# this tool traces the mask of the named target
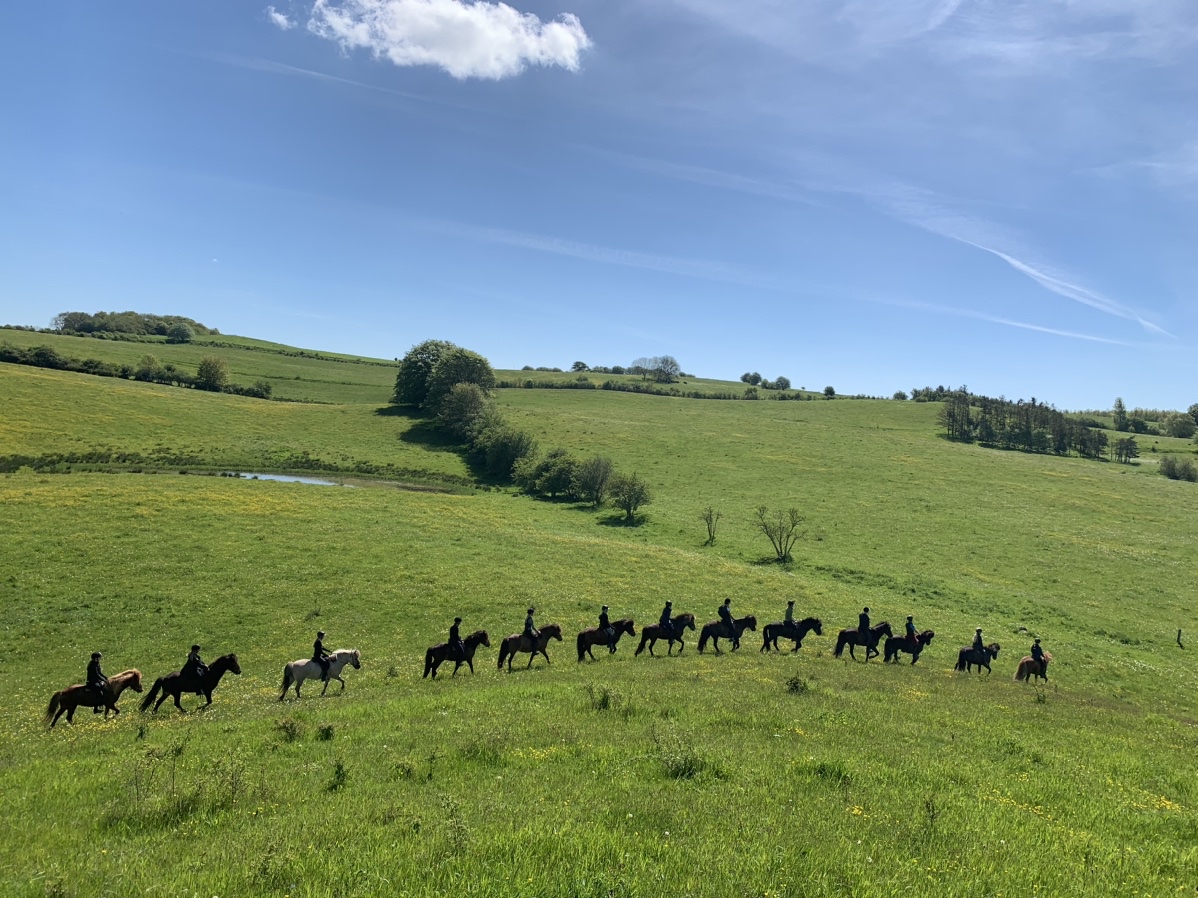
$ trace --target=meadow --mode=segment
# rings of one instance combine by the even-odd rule
[[[105,448],[147,454],[159,446],[201,458],[185,470],[216,470],[301,456],[389,465],[441,490],[320,487],[187,475],[165,465],[136,473],[18,471],[0,476],[0,592],[5,598],[0,757],[0,892],[17,895],[661,895],[1189,895],[1198,883],[1198,715],[1194,650],[1175,645],[1177,628],[1189,628],[1196,554],[1195,488],[1124,465],[992,451],[939,438],[935,405],[874,401],[718,402],[572,390],[501,390],[503,413],[549,447],[611,455],[619,470],[639,472],[656,492],[639,527],[618,526],[613,510],[533,500],[507,489],[471,489],[469,466],[415,417],[383,414],[391,382],[353,387],[359,400],[341,402],[311,386],[316,403],[272,402],[5,365],[0,368],[0,457]],[[606,602],[614,615],[652,623],[666,598],[706,623],[724,596],[762,623],[780,618],[788,598],[825,624],[797,655],[761,655],[756,633],[735,653],[698,655],[694,632],[682,657],[634,657],[626,636],[617,655],[579,665],[572,640]],[[102,649],[108,674],[136,665],[148,680],[179,668],[193,640],[212,658],[235,650],[245,673],[226,678],[203,713],[142,715],[131,692],[115,722],[85,713],[47,733],[40,719],[51,692],[81,678],[89,652]],[[915,667],[833,659],[836,629],[853,625],[863,603],[898,628],[907,613],[938,636]],[[276,703],[282,663],[305,655],[317,627],[365,658],[344,692]],[[424,648],[442,640],[454,614],[491,635],[471,674],[420,680]],[[498,638],[518,630],[529,602],[568,634],[529,670],[496,671]],[[780,568],[750,522],[756,505],[800,508],[808,520],[792,566]],[[950,667],[976,625],[1004,647],[991,676],[956,674]],[[1010,675],[1036,634],[1056,657],[1047,687],[1013,683]],[[724,512],[712,547],[699,513],[709,503]],[[338,363],[280,355],[289,364],[318,366]]]

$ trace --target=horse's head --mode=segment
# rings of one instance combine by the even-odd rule
[[[559,641],[562,641],[562,633],[561,626],[555,623],[553,624],[549,624],[541,628],[541,633]]]
[[[465,641],[467,644],[476,646],[481,644],[486,647],[490,647],[489,637],[487,632],[484,630],[480,630],[470,635]]]
[[[930,644],[935,634],[933,630],[927,630],[917,636],[920,642],[925,645]]]
[[[140,670],[136,669],[132,669],[124,673],[128,676],[128,687],[139,693],[143,692],[142,685],[142,676]]]
[[[893,636],[893,632],[888,622],[884,621],[874,628],[878,634],[883,634],[887,636]]]
[[[360,669],[361,666],[360,651],[356,649],[350,651],[348,661],[356,669]]]
[[[624,632],[631,636],[635,636],[636,632],[634,627],[634,623],[633,619],[622,619],[616,623],[616,629],[620,632]]]
[[[215,669],[219,667],[227,670],[237,675],[241,675],[242,671],[236,653],[231,653],[217,659],[212,666]]]
[[[689,612],[678,615],[675,619],[675,623],[682,627],[688,628],[693,631],[696,627],[694,614]]]
[[[998,657],[1000,649],[1000,644],[994,643],[986,647],[986,649],[995,660]]]
[[[817,618],[808,618],[804,623],[808,624],[810,629],[814,631],[817,636],[822,636],[822,621]]]
[[[757,620],[754,615],[749,615],[741,619],[741,623],[744,628],[750,631],[756,632]]]

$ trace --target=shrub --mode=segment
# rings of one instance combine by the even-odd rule
[[[1193,461],[1189,459],[1179,459],[1171,455],[1166,455],[1160,459],[1159,472],[1170,479],[1192,482],[1198,482],[1198,472]]]
[[[609,489],[612,504],[625,512],[625,520],[629,522],[634,521],[636,512],[639,508],[651,503],[652,496],[647,484],[635,473],[629,476],[625,475],[617,475],[611,478]]]
[[[200,361],[195,381],[196,388],[216,392],[222,391],[229,382],[229,374],[227,365],[223,359],[213,356],[206,356]]]
[[[481,387],[473,383],[456,383],[441,402],[438,412],[439,421],[450,433],[460,440],[467,440],[474,432],[479,422],[490,406],[490,401]]]
[[[614,468],[613,464],[609,458],[601,456],[595,456],[580,463],[575,473],[572,488],[577,495],[588,501],[596,508],[602,504],[607,495],[608,488]]]
[[[195,332],[191,326],[183,322],[177,322],[169,327],[166,332],[167,343],[175,344],[190,343],[194,341],[195,336]]]
[[[422,405],[436,411],[455,385],[461,383],[467,383],[477,385],[484,395],[495,389],[496,381],[494,373],[488,361],[479,354],[463,348],[455,347],[443,353],[432,367],[426,383],[427,393]]]
[[[392,399],[392,404],[419,407],[423,405],[428,395],[428,379],[434,367],[444,354],[457,347],[449,341],[435,340],[427,340],[412,347],[400,362]]]
[[[823,395],[828,399],[832,399],[836,396],[836,392],[834,388],[830,385],[825,387],[823,391]]]

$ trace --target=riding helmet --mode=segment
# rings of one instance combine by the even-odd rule
[[[1039,638],[1035,638],[1034,640],[1035,644],[1039,644],[1041,641],[1041,639]]]
[[[909,622],[913,621],[913,617],[912,615],[908,615],[905,619]]]
[[[666,607],[672,607],[672,601],[668,599],[665,603]]]
[[[730,605],[731,601],[731,600],[730,596],[724,600],[724,604],[726,605]]]
[[[869,613],[870,610],[868,606],[867,606],[863,608],[863,612],[865,613]]]
[[[528,614],[532,614],[536,611],[534,607],[529,607],[527,611]]]
[[[91,657],[94,661],[95,660],[102,658],[102,654],[101,653],[97,651],[92,653]]]
[[[197,652],[201,651],[201,646],[197,644],[193,644],[191,648],[192,653],[193,652]]]
[[[463,621],[461,617],[455,617],[455,621],[454,619],[455,624],[459,624]]]
[[[317,636],[317,638],[324,638],[326,634],[325,633],[324,631],[318,631]]]
[[[982,632],[982,628],[981,627],[977,627],[975,632],[977,633],[981,633]]]
[[[789,606],[793,606],[795,603],[795,601],[793,600],[789,600],[788,603]]]
[[[601,610],[606,612],[607,611],[609,610],[609,606],[607,605],[603,605]]]

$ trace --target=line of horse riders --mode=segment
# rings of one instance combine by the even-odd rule
[[[95,714],[120,713],[115,703],[126,687],[142,692],[140,670],[127,670],[108,679],[101,670],[102,653],[93,651],[84,682],[54,694],[45,716],[51,728],[65,712],[70,723],[77,707],[92,707]],[[158,678],[140,708],[157,710],[169,696],[182,713],[181,696],[193,692],[212,704],[212,693],[226,672],[242,673],[236,654],[223,655],[208,666],[201,657],[201,645],[195,644],[180,671]],[[867,661],[881,653],[876,646],[884,635],[885,662],[898,662],[900,653],[910,654],[914,665],[935,634],[933,630],[917,631],[911,615],[907,616],[903,636],[896,636],[887,621],[871,626],[870,609],[864,606],[855,629],[840,630],[834,656],[840,658],[845,647],[855,661],[855,647],[864,647]],[[318,631],[310,659],[300,659],[286,664],[279,701],[293,686],[298,699],[303,680],[318,677],[324,684],[323,695],[334,678],[345,688],[340,672],[347,664],[360,669],[361,658],[358,649],[326,650],[324,631]],[[479,646],[491,646],[485,629],[461,637],[462,617],[455,617],[446,642],[427,649],[423,677],[435,676],[442,662],[454,661],[453,676],[465,663],[473,674],[473,657]],[[509,672],[516,653],[529,653],[528,668],[540,653],[548,663],[547,642],[562,639],[561,625],[535,626],[535,607],[528,608],[522,632],[503,639],[497,666],[502,669],[506,660]],[[693,613],[674,614],[672,601],[666,601],[657,624],[642,627],[641,641],[634,654],[639,656],[647,646],[652,656],[657,641],[666,640],[668,657],[675,641],[681,654],[685,647],[683,631],[696,629]],[[581,631],[577,637],[578,661],[596,660],[591,649],[598,644],[614,654],[621,635],[637,636],[632,618],[611,621],[607,604],[602,606],[596,627]],[[720,655],[719,638],[729,639],[735,652],[745,631],[757,631],[755,615],[733,618],[729,598],[717,609],[717,619],[703,626],[697,647],[703,652],[709,640]],[[822,622],[817,618],[794,619],[794,600],[788,602],[783,620],[764,626],[762,651],[779,651],[778,639],[793,640],[792,653],[798,651],[805,636],[812,631],[822,636]],[[1000,645],[985,643],[979,626],[971,645],[960,648],[955,670],[969,672],[975,666],[991,671],[990,662],[998,656]],[[1028,656],[1020,661],[1015,680],[1046,679],[1051,655],[1043,650],[1037,637]]]

